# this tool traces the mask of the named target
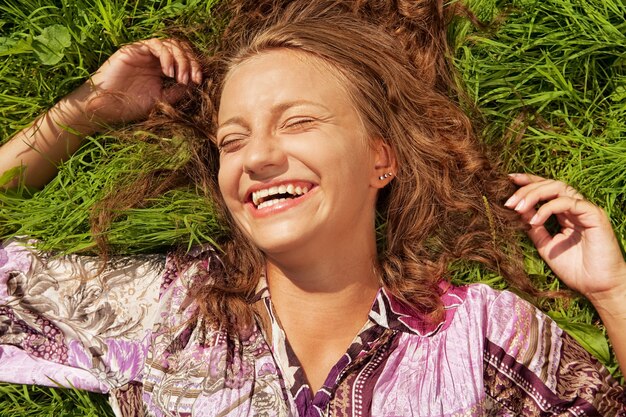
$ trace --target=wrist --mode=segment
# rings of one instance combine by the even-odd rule
[[[626,319],[626,292],[621,294],[614,294],[609,297],[601,298],[589,298],[598,313],[604,322],[608,317]]]
[[[621,284],[607,290],[588,295],[586,296],[601,316],[608,314],[612,316],[626,318],[626,267],[623,274],[618,274],[617,282],[620,282]]]

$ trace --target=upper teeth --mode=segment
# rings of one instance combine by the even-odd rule
[[[252,200],[255,206],[259,206],[263,201],[266,197],[279,194],[303,195],[309,191],[309,188],[305,186],[306,187],[295,186],[292,184],[283,184],[279,186],[273,186],[269,188],[256,191],[252,193]]]

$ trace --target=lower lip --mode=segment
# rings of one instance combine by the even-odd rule
[[[261,218],[271,216],[291,209],[299,205],[305,201],[316,191],[317,187],[313,187],[312,189],[305,194],[297,198],[289,199],[261,209],[257,209],[252,202],[246,204],[248,208],[252,214],[255,218]]]

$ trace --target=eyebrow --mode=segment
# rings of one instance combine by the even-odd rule
[[[276,105],[270,110],[274,114],[280,114],[290,108],[302,105],[311,105],[322,109],[326,111],[330,112],[329,108],[320,103],[315,102],[306,100],[293,100]],[[239,116],[235,116],[227,120],[218,126],[217,129],[221,128],[228,125],[235,125],[247,126],[245,119]]]

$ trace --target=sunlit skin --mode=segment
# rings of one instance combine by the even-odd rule
[[[239,225],[268,256],[281,258],[297,252],[298,258],[322,254],[329,249],[359,240],[373,243],[374,207],[379,184],[376,152],[372,147],[358,115],[343,85],[324,66],[311,64],[317,59],[288,51],[273,51],[256,56],[236,67],[230,74],[224,88],[219,109],[218,145],[221,150],[219,182],[222,194],[231,213]],[[310,192],[303,196],[267,209],[257,210],[249,200],[249,190],[286,182],[309,184]],[[368,251],[374,253],[371,246]]]
[[[217,141],[221,150],[219,183],[226,205],[239,226],[266,255],[268,281],[274,304],[291,344],[302,363],[312,388],[316,390],[363,325],[379,284],[373,265],[376,254],[374,224],[376,193],[391,180],[380,181],[379,176],[394,169],[390,151],[381,141],[368,136],[344,85],[316,58],[285,50],[261,53],[232,69],[225,84],[219,108]],[[259,211],[250,200],[250,191],[286,183],[309,185],[308,194]]]

